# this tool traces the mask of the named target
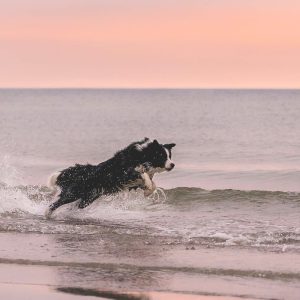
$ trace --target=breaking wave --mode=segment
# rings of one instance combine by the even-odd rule
[[[163,208],[162,205],[169,206],[191,206],[203,203],[221,201],[225,202],[234,201],[242,204],[242,202],[254,202],[261,203],[275,201],[279,201],[300,202],[300,193],[293,192],[269,191],[245,191],[228,189],[224,190],[207,190],[199,188],[181,187],[170,189],[165,189],[159,188],[151,197],[145,198],[142,191],[121,192],[115,195],[103,196],[96,200],[97,206],[108,206],[117,209],[123,210],[148,209]],[[0,181],[0,213],[7,213],[20,212],[34,214],[43,214],[43,209],[47,207],[55,198],[53,191],[46,186],[22,185],[12,186]],[[88,211],[89,207],[84,210]],[[93,203],[90,207],[94,206]]]
[[[107,231],[118,234],[142,235],[172,238],[170,243],[191,242],[195,245],[218,246],[243,246],[277,248],[282,251],[293,250],[300,251],[300,228],[273,224],[267,221],[262,221],[255,217],[243,219],[242,215],[253,205],[258,206],[263,205],[272,206],[273,202],[287,203],[298,206],[300,202],[300,195],[296,193],[257,191],[221,190],[210,191],[198,188],[179,188],[164,190],[166,198],[162,192],[152,198],[144,198],[142,191],[123,193],[113,196],[102,197],[83,210],[78,210],[76,202],[63,206],[55,213],[50,221],[44,217],[44,213],[54,197],[50,190],[44,186],[11,186],[1,183],[0,188],[0,231],[35,232],[39,233],[96,234]],[[229,214],[227,218],[218,214],[219,207],[224,207],[224,215]],[[232,205],[236,211],[234,217],[230,209]],[[246,206],[245,210],[240,208]]]
[[[44,216],[47,207],[56,199],[54,193],[47,186],[22,185],[22,177],[10,164],[8,159],[1,161],[0,188],[0,232],[21,232],[79,234],[99,234],[107,231],[113,234],[140,235],[167,239],[166,243],[178,244],[183,243],[191,243],[195,245],[214,246],[265,247],[282,251],[300,251],[300,228],[299,223],[300,193],[275,191],[214,190],[207,190],[199,188],[178,187],[171,189],[160,189],[151,197],[145,198],[142,191],[123,192],[112,196],[102,196],[86,208],[81,210],[77,208],[77,202],[62,206],[54,213],[52,218],[48,221]]]

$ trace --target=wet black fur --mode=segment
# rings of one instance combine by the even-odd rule
[[[140,171],[134,169],[141,165],[146,172],[153,168],[164,167],[167,157],[164,147],[168,149],[171,156],[171,149],[176,144],[160,144],[155,140],[147,145],[147,147],[140,149],[137,147],[150,140],[146,137],[144,140],[130,144],[129,146],[122,150],[117,152],[112,158],[97,165],[83,165],[77,164],[62,171],[56,180],[56,184],[60,189],[59,199],[49,207],[50,212],[65,204],[73,202],[80,199],[78,207],[83,208],[90,204],[100,196],[115,193],[127,188],[131,189],[144,188]]]

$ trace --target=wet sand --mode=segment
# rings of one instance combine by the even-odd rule
[[[203,295],[198,295],[178,293],[150,292],[142,292],[144,293],[135,292],[119,293],[110,291],[90,289],[70,288],[62,288],[53,286],[34,284],[0,283],[0,295],[2,299],[19,300],[41,300],[39,299],[48,300],[53,300],[51,299],[60,300],[83,299],[89,300],[90,299],[105,299],[128,300],[237,300],[237,297]],[[249,298],[242,298],[246,300],[254,300]]]
[[[0,299],[7,299],[69,299],[75,295],[86,299],[103,297],[103,292],[109,291],[114,294],[140,293],[149,297],[141,299],[184,299],[188,300],[199,299],[236,299],[234,297],[268,299],[297,299],[300,275],[297,254],[285,252],[266,253],[253,249],[236,249],[233,253],[231,249],[218,247],[208,248],[202,246],[186,244],[178,244],[174,241],[161,237],[151,241],[141,236],[136,236],[129,239],[110,233],[94,240],[92,235],[75,238],[62,234],[47,235],[32,233],[7,233],[0,233]],[[109,299],[128,299],[112,297]]]
[[[105,299],[128,300],[235,300],[239,299],[238,297],[211,295],[188,294],[181,292],[174,293],[168,292],[140,291],[124,291],[115,288],[115,291],[104,289],[97,289],[63,286],[63,282],[58,282],[55,273],[60,270],[56,267],[13,264],[0,264],[0,295],[1,299],[19,300],[53,300],[51,299],[60,300],[83,299]],[[248,300],[253,298],[242,298]]]

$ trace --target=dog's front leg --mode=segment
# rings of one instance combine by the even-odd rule
[[[144,194],[146,197],[151,195],[156,189],[156,185],[155,185],[154,181],[151,180],[150,176],[146,173],[142,173],[141,176],[144,181],[144,185],[145,189],[144,190]]]

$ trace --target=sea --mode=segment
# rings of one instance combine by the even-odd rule
[[[46,286],[61,293],[89,294],[92,290],[102,296],[109,292],[119,296],[124,292],[143,293],[154,292],[172,293],[165,299],[180,299],[180,295],[202,295],[259,299],[300,299],[300,90],[170,89],[0,89],[0,285],[17,284],[24,286]],[[145,198],[140,190],[101,197],[85,209],[78,210],[77,203],[61,206],[49,220],[43,215],[56,196],[46,187],[47,179],[52,173],[75,164],[96,164],[113,156],[115,152],[145,137],[156,139],[161,143],[177,143],[171,154],[176,167],[171,171],[155,175],[153,179],[159,188],[152,196]]]

